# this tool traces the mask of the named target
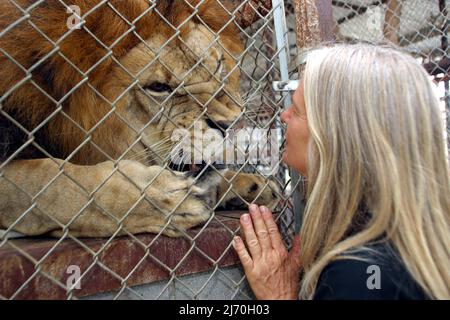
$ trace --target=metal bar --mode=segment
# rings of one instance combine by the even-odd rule
[[[287,81],[274,81],[273,83],[273,87],[274,91],[283,92],[290,92],[294,91],[298,88],[300,80],[289,80]]]
[[[281,81],[285,82],[289,82],[289,51],[288,40],[286,36],[287,30],[285,17],[284,4],[284,0],[272,0],[272,6],[274,10],[274,21],[275,31],[280,67]],[[292,180],[293,199],[294,205],[295,232],[299,232],[301,226],[303,207],[301,196],[299,191],[296,187],[300,182],[300,175],[294,170],[290,170],[289,174]],[[290,107],[292,100],[290,94],[284,94],[284,107],[286,108]]]

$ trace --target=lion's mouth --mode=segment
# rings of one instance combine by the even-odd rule
[[[174,171],[183,172],[193,172],[193,173],[202,171],[202,170],[209,165],[206,162],[202,161],[202,163],[198,164],[191,164],[185,163],[177,164],[171,161],[170,161],[168,165],[169,168]],[[212,166],[217,166],[214,164],[212,164]]]

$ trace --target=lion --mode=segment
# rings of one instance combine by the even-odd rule
[[[237,26],[227,22],[232,18],[224,6],[216,1],[180,1],[112,0],[105,2],[98,0],[72,0],[66,5],[77,6],[84,20],[72,27],[67,25],[71,13],[61,1],[15,0],[16,5],[6,0],[0,0],[0,71],[0,115],[2,155],[0,166],[0,227],[30,235],[46,234],[57,237],[69,234],[78,237],[105,237],[130,233],[159,233],[172,237],[181,236],[190,228],[209,221],[216,205],[237,208],[254,201],[273,208],[278,201],[277,184],[258,175],[211,168],[198,177],[199,168],[172,165],[169,156],[177,145],[170,137],[177,127],[192,131],[194,122],[202,124],[203,130],[210,128],[224,130],[238,123],[243,108],[239,93],[240,73],[235,61],[244,51]]]

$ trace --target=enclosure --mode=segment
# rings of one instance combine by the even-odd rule
[[[291,104],[291,96],[308,50],[323,43],[342,42],[392,43],[405,49],[421,61],[433,80],[441,98],[444,122],[450,113],[448,27],[448,1],[442,0],[285,0],[183,0],[177,1],[75,0],[0,0],[0,230],[0,299],[254,299],[230,241],[239,233],[239,217],[252,202],[271,206],[287,245],[300,226],[304,196],[302,179],[284,165],[281,159],[285,126],[281,123],[280,113]]]

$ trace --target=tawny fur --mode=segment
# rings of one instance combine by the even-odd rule
[[[4,160],[14,157],[3,164],[0,179],[0,226],[31,235],[47,233],[60,235],[68,230],[76,236],[110,236],[120,228],[120,233],[161,232],[170,236],[178,236],[185,230],[207,220],[211,213],[210,207],[222,198],[222,206],[241,198],[249,202],[259,195],[258,202],[273,206],[276,200],[276,186],[255,175],[241,174],[232,181],[236,193],[228,192],[230,183],[213,174],[197,183],[185,174],[163,169],[174,143],[170,138],[173,130],[180,127],[191,130],[195,121],[208,128],[208,120],[229,125],[240,116],[242,107],[239,96],[239,72],[235,62],[243,50],[235,24],[226,24],[231,18],[224,8],[215,1],[206,1],[188,23],[183,22],[194,13],[192,7],[182,1],[158,1],[156,7],[150,10],[150,2],[143,0],[112,0],[92,11],[85,19],[84,29],[68,30],[66,23],[69,15],[58,0],[48,0],[30,11],[30,18],[12,27],[0,40],[0,46],[7,54],[0,53],[0,96],[5,97],[0,108],[10,116],[0,116],[3,133],[18,131],[22,141],[1,142],[17,146],[4,153]],[[4,30],[24,16],[10,1],[0,1],[0,30]],[[183,87],[179,94],[162,104],[164,98],[146,90],[154,82],[167,84],[172,88]],[[70,5],[78,5],[83,15],[101,2],[97,0],[73,0]],[[15,127],[8,117],[14,118],[29,132],[35,131],[31,137]],[[18,4],[25,9],[37,1],[17,0]],[[15,152],[25,142],[29,146],[20,152]],[[223,174],[230,180],[235,174],[229,171]],[[200,1],[189,1],[194,6]]]

